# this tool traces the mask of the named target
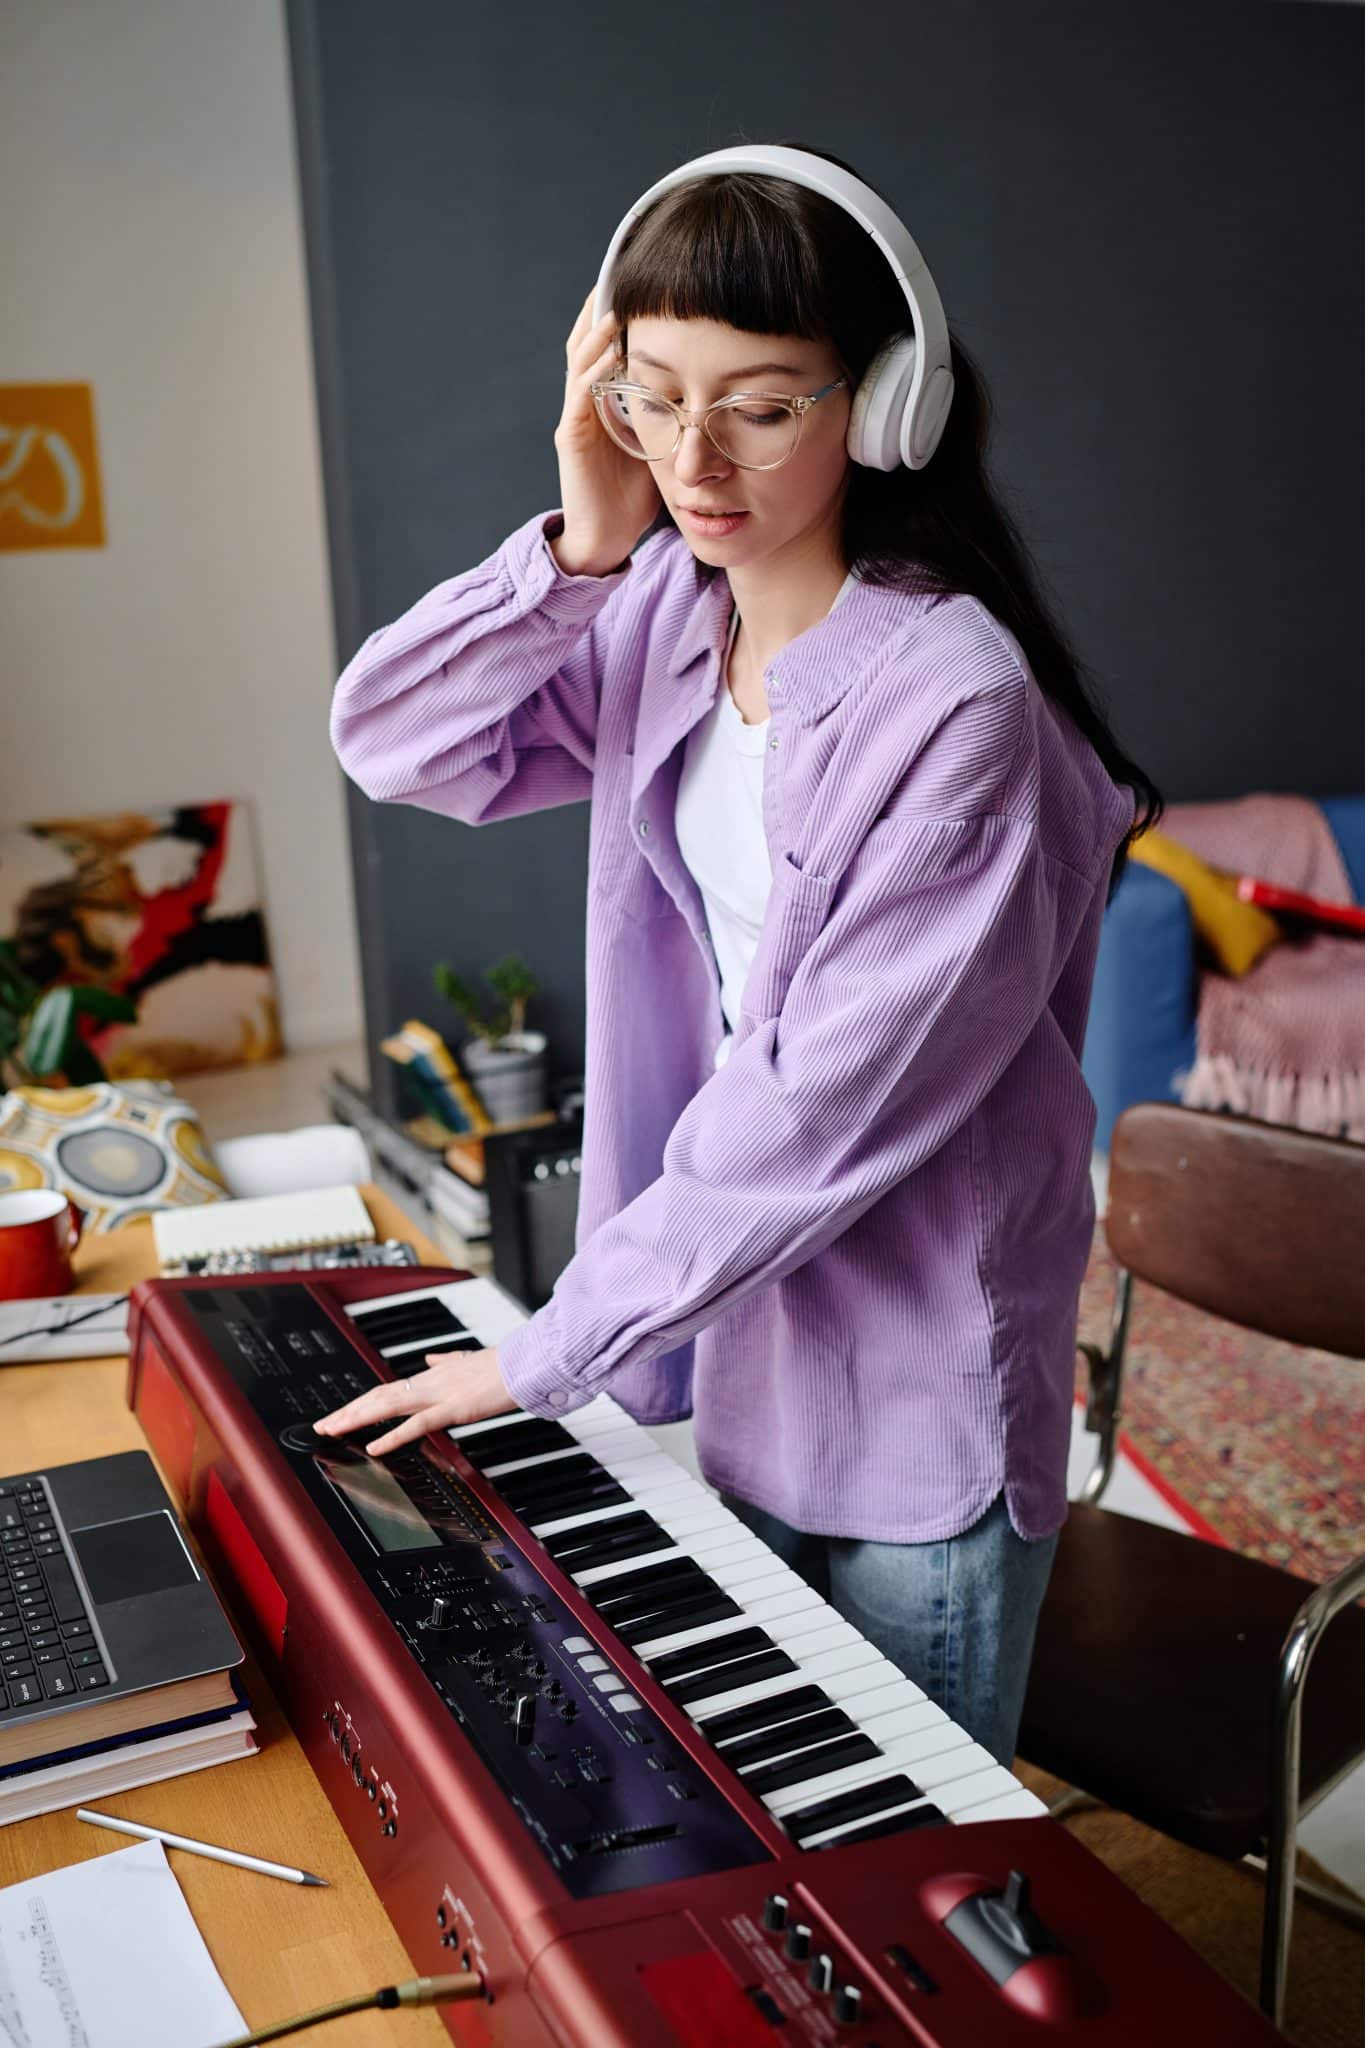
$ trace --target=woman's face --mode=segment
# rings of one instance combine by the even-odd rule
[[[852,393],[843,385],[806,412],[795,454],[770,471],[744,468],[730,462],[697,427],[688,427],[672,457],[650,463],[661,496],[697,558],[727,569],[757,565],[799,542],[826,537],[837,556],[842,505],[850,467],[845,442]],[[626,375],[695,411],[731,394],[755,392],[807,397],[843,374],[832,344],[795,337],[754,335],[711,320],[652,317],[631,321],[627,334]],[[741,525],[729,533],[705,533],[687,515],[689,509],[744,513]]]

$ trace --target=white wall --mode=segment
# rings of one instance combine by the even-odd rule
[[[282,0],[5,0],[0,58],[0,382],[88,381],[93,384],[108,543],[103,549],[0,553],[0,818],[15,819],[230,797],[251,799],[287,1045],[327,1043],[359,1035],[360,997],[342,788],[325,729],[334,662],[305,276]]]

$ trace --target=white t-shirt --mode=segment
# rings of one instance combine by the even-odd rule
[[[702,895],[721,983],[721,1006],[728,1029],[714,1055],[717,1069],[728,1059],[743,988],[755,953],[771,884],[771,868],[762,817],[763,776],[771,720],[746,724],[724,680],[740,618],[734,610],[721,663],[721,684],[713,706],[688,736],[676,807],[676,831],[680,852]],[[845,598],[855,579],[850,571],[830,610]]]

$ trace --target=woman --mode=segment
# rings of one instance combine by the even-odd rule
[[[386,1423],[371,1452],[512,1406],[562,1416],[606,1387],[643,1421],[694,1413],[701,1468],[740,1515],[1002,1762],[1012,1757],[1035,1622],[1064,1509],[1076,1308],[1094,1218],[1088,1171],[1094,1112],[1078,1066],[1102,911],[1130,837],[1158,802],[1091,702],[984,467],[988,401],[968,354],[952,344],[956,391],[938,451],[922,470],[861,468],[845,449],[853,391],[880,344],[907,326],[905,298],[877,247],[841,206],[787,179],[748,172],[698,177],[657,198],[621,249],[609,318],[594,326],[589,297],[568,338],[564,408],[555,435],[562,503],[365,642],[337,685],[332,738],[347,771],[372,797],[416,803],[475,824],[590,795],[587,1110],[578,1250],[547,1305],[501,1345],[368,1392],[318,1424],[325,1434]]]

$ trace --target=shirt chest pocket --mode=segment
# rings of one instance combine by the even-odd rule
[[[772,884],[759,943],[743,989],[740,1013],[756,1021],[775,1016],[780,1010],[795,971],[824,924],[834,892],[834,880],[799,869],[788,854],[783,854],[774,868]]]

